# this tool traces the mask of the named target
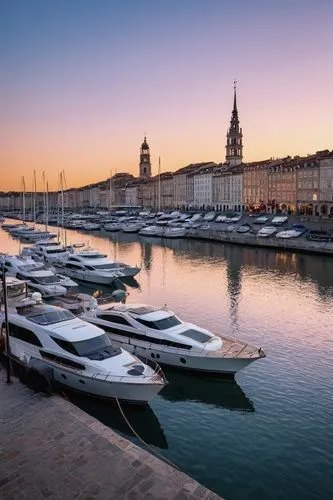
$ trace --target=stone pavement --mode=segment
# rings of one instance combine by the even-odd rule
[[[158,499],[183,500],[187,499],[216,500],[221,498],[190,478],[119,435],[69,402],[57,396],[48,397],[35,393],[14,378],[12,385],[6,385],[5,371],[0,365],[0,500],[76,499],[83,500],[104,499],[127,500],[146,499]]]

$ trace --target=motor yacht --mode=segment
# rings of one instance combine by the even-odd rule
[[[151,368],[129,353],[118,347],[112,345],[110,340],[103,330],[74,316],[70,311],[46,304],[41,303],[31,297],[9,302],[8,309],[9,340],[11,356],[13,360],[29,368],[35,367],[37,362],[39,366],[47,367],[52,373],[51,379],[57,384],[88,395],[105,398],[117,399],[124,402],[140,404],[146,404],[164,387],[166,381],[161,370]],[[1,330],[1,345],[5,344],[5,316],[2,308],[0,312]]]
[[[44,263],[34,261],[31,257],[25,256],[16,256],[4,255],[4,260],[5,270],[9,276],[12,276],[27,282],[29,287],[33,290],[41,293],[43,297],[51,297],[66,294],[66,287],[62,286],[65,280],[61,280],[56,275],[51,268],[46,268]],[[67,282],[67,286],[75,286],[76,282],[71,282],[71,284]]]
[[[274,235],[278,238],[287,239],[300,237],[300,236],[304,233],[295,229],[288,229],[284,230],[276,233],[278,234]]]
[[[117,262],[113,262],[108,259],[106,255],[94,250],[87,249],[75,253],[69,257],[65,264],[56,263],[55,266],[58,272],[63,273],[72,278],[95,283],[110,284],[118,278],[134,276],[140,271],[140,268]]]
[[[82,227],[83,230],[88,231],[93,231],[100,230],[101,226],[100,224],[91,222],[87,222],[89,223],[85,223]]]
[[[104,226],[104,230],[110,232],[116,232],[120,231],[121,227],[121,226],[118,221],[117,223],[106,223]]]
[[[110,303],[108,304],[101,304],[96,308],[85,312],[82,318],[103,328],[108,334],[111,340],[132,353],[146,359],[152,359],[161,364],[190,370],[233,375],[254,361],[266,357],[261,348],[255,347],[245,341],[223,336],[218,336],[196,325],[184,322],[170,310],[147,305]]]
[[[134,223],[123,224],[123,225],[122,229],[123,233],[138,233],[144,226],[145,228],[145,223],[143,222],[132,222]]]
[[[129,277],[133,277],[140,272],[140,268],[136,266],[129,265],[125,263],[111,260],[104,254],[88,247],[79,251],[78,251],[71,255],[70,260],[72,262],[80,262],[94,267],[95,270],[99,271],[113,271],[122,273],[123,276]]]
[[[22,251],[22,255],[29,255],[38,260],[42,260],[50,263],[51,264],[55,262],[65,262],[73,252],[69,249],[64,247],[60,242],[47,240],[45,241],[37,241],[33,246],[29,247],[24,247]]]
[[[142,236],[159,237],[163,236],[164,232],[164,231],[163,227],[161,227],[154,225],[150,225],[152,226],[146,226],[139,230],[139,234]]]

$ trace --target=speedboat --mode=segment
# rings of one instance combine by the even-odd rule
[[[101,304],[96,308],[84,313],[82,318],[104,329],[112,341],[138,356],[147,359],[152,359],[161,364],[184,369],[212,373],[217,373],[233,375],[254,361],[266,357],[262,349],[253,346],[244,341],[224,336],[218,336],[196,325],[184,322],[170,310],[147,305],[111,303],[107,304]]]
[[[9,342],[12,359],[31,369],[35,367],[48,369],[51,373],[50,377],[57,384],[82,393],[98,397],[116,399],[124,402],[140,404],[146,404],[165,386],[166,381],[161,370],[151,368],[129,353],[118,347],[112,345],[110,340],[103,330],[76,317],[70,311],[42,303],[31,298],[20,299],[15,302],[11,301],[8,305]],[[5,343],[4,328],[3,327],[0,334],[4,338],[0,340]],[[4,321],[4,313],[0,310],[0,320]]]
[[[150,225],[152,226],[146,226],[139,230],[139,234],[142,236],[148,236],[159,237],[163,236],[164,232],[163,228],[155,225]]]
[[[281,225],[289,221],[287,216],[276,216],[271,220],[271,224],[277,226]]]
[[[279,238],[285,239],[296,238],[302,235],[304,233],[294,229],[286,229],[288,230],[281,231],[276,234],[276,237]]]

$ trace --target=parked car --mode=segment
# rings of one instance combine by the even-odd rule
[[[272,225],[279,226],[289,221],[287,216],[276,216],[271,220]]]
[[[252,227],[250,224],[246,223],[241,225],[237,228],[236,232],[237,231],[239,233],[246,233],[251,232],[249,231],[253,228]]]
[[[256,218],[253,222],[253,224],[264,224],[269,221],[269,217],[265,215],[266,216],[261,216]]]
[[[260,237],[265,237],[267,238],[273,236],[277,233],[277,231],[276,227],[272,226],[265,226],[258,231],[257,235]]]
[[[328,242],[333,240],[332,235],[328,232],[324,230],[310,230],[306,236],[306,239],[311,241],[324,242]]]

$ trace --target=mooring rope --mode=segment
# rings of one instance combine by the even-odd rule
[[[117,397],[115,398],[121,414],[125,421],[128,426],[133,433],[139,440],[145,446],[150,450],[151,450],[153,454],[158,456],[159,457],[165,462],[166,462],[178,470],[181,470],[176,465],[161,454],[155,450],[155,449],[143,440],[135,430],[128,420],[123,410]]]

